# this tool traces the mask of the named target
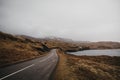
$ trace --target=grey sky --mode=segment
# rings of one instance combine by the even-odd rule
[[[53,36],[67,38],[75,40],[90,41],[120,41],[120,35],[119,37],[120,31],[120,0],[0,0],[0,30],[4,32],[16,34],[23,34],[36,37],[44,37]]]

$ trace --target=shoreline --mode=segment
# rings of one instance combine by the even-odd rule
[[[79,56],[68,54],[63,53],[65,52],[59,51],[58,54],[60,58],[60,61],[59,61],[57,69],[56,68],[55,80],[118,80],[120,77],[120,57],[116,56],[112,57],[110,56]]]

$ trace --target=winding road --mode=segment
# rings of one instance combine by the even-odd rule
[[[57,63],[58,59],[58,57],[56,53],[56,52],[55,48],[54,50],[51,50],[49,54],[43,57],[42,57],[28,61],[17,64],[2,68],[0,68],[0,80],[48,80],[50,79],[50,75],[51,75]]]

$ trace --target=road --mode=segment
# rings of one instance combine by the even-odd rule
[[[57,63],[58,59],[58,57],[56,53],[56,52],[55,48],[54,50],[52,50],[51,49],[50,54],[46,55],[47,56],[42,57],[32,60],[28,61],[13,65],[3,68],[0,68],[0,80],[49,80],[50,76],[52,73]]]

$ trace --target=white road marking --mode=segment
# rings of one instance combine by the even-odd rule
[[[36,64],[31,64],[33,65],[30,65],[26,67],[14,72],[8,75],[1,78],[0,79],[1,80],[2,80],[13,75],[18,73],[22,71],[31,67],[35,65]],[[51,57],[54,53],[52,53],[49,57],[38,62],[42,62],[46,60]]]
[[[13,75],[18,73],[22,71],[31,67],[35,65],[36,64],[31,64],[33,65],[30,65],[17,71],[10,74],[1,78],[0,79],[1,80],[2,80]]]

